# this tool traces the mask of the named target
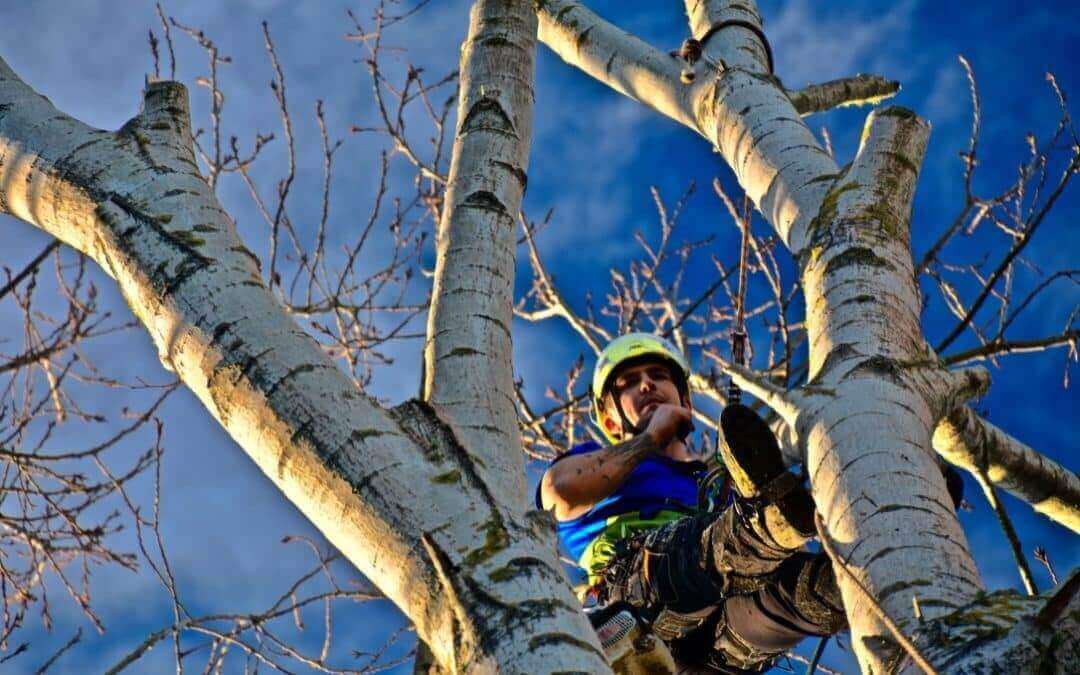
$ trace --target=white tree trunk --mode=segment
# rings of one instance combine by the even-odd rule
[[[801,263],[810,350],[810,384],[823,391],[808,398],[813,402],[798,411],[794,424],[803,442],[816,503],[843,558],[892,619],[902,627],[914,624],[913,597],[917,597],[925,618],[932,619],[965,604],[983,588],[930,445],[931,431],[967,384],[962,380],[955,384],[940,370],[919,326],[919,296],[914,277],[908,228],[911,199],[929,128],[906,110],[888,109],[871,115],[862,144],[851,168],[838,178],[823,203]],[[866,606],[866,597],[844,576],[840,576],[854,643],[865,670],[883,671],[890,656],[873,648],[888,635]],[[966,393],[977,394],[975,381]]]
[[[698,130],[723,156],[744,189],[796,258],[806,299],[811,368],[808,386],[791,393],[760,387],[757,391],[784,416],[807,462],[815,497],[831,538],[859,584],[838,573],[860,663],[867,672],[887,671],[897,654],[891,635],[866,607],[865,587],[893,620],[909,631],[913,624],[913,598],[928,621],[968,604],[983,588],[934,456],[930,437],[941,419],[987,385],[986,371],[946,372],[924,339],[919,322],[919,299],[910,248],[910,205],[929,130],[927,124],[908,111],[892,108],[870,115],[854,164],[841,172],[809,131],[782,85],[769,73],[771,58],[755,3],[742,0],[686,0],[690,28],[705,50],[687,85],[668,74],[679,62],[628,36],[571,0],[538,0],[542,40],[567,61],[618,90]],[[841,95],[842,87],[825,87],[816,94],[838,103],[867,95],[867,90]],[[649,77],[637,75],[645,63]]]
[[[513,2],[480,2],[474,6],[469,38],[463,47],[458,121],[442,220],[437,233],[437,260],[425,355],[425,397],[453,427],[470,452],[482,457],[476,471],[510,481],[503,491],[517,510],[525,510],[526,490],[513,380],[511,337],[517,218],[525,188],[532,130],[536,16],[528,0]]]
[[[522,459],[517,447],[496,448],[489,439],[473,454],[468,434],[458,438],[423,403],[411,402],[386,412],[355,388],[313,340],[291,321],[262,282],[257,258],[240,241],[235,226],[198,172],[193,151],[186,89],[168,81],[149,85],[141,112],[116,133],[91,128],[63,114],[25,84],[0,59],[0,210],[25,220],[93,258],[117,282],[136,317],[145,326],[166,367],[175,371],[233,438],[333,544],[409,616],[442,665],[456,671],[604,672],[605,661],[570,589],[551,544],[554,526],[548,515],[522,509]],[[471,35],[487,30],[488,41],[471,43],[470,50],[518,50],[518,60],[531,65],[532,37],[527,3],[481,2],[472,17]],[[479,469],[479,459],[498,452],[502,462]],[[529,111],[514,110],[527,123],[522,140],[527,150]],[[505,360],[492,367],[509,369]]]

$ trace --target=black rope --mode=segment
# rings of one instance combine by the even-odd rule
[[[826,645],[829,639],[829,635],[821,638],[807,667],[806,675],[814,675],[815,672],[822,656]]]
[[[774,66],[773,55],[770,44],[761,28],[753,23],[744,20],[734,19],[721,21],[713,24],[705,34],[700,38],[699,42],[703,44],[715,33],[729,26],[736,26],[744,28],[754,33],[760,41],[766,54],[768,65],[768,71],[770,75],[774,74]]]

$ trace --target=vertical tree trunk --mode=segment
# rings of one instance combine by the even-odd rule
[[[718,149],[748,195],[788,247],[798,263],[806,299],[811,368],[809,384],[797,393],[774,393],[806,456],[816,500],[833,538],[855,578],[879,599],[885,612],[904,627],[911,623],[915,596],[927,620],[969,602],[983,588],[931,449],[931,434],[941,418],[987,383],[984,373],[950,373],[942,369],[922,336],[909,239],[910,205],[929,127],[908,111],[890,109],[871,116],[853,166],[841,172],[810,132],[783,87],[771,74],[772,58],[755,3],[742,0],[686,0],[693,36],[702,42],[704,57],[693,68],[693,84],[681,85],[667,76],[660,57],[571,0],[541,0],[541,39],[566,59],[610,85],[685,123],[686,119]],[[865,606],[866,598],[846,574],[839,575],[860,661],[865,671],[884,672],[897,654],[887,630]]]
[[[470,451],[483,458],[476,470],[507,483],[506,495],[522,510],[525,504],[524,474],[513,381],[511,334],[517,219],[526,184],[532,130],[536,16],[528,0],[484,1],[473,5],[469,37],[463,46],[458,120],[441,224],[437,233],[437,258],[425,356],[425,397],[453,427]]]
[[[855,162],[837,178],[824,200],[801,259],[810,353],[809,383],[827,393],[811,397],[813,404],[800,411],[795,425],[806,448],[807,464],[817,505],[847,565],[900,627],[914,625],[913,597],[928,620],[966,604],[983,588],[930,445],[931,432],[967,383],[950,381],[920,333],[919,294],[915,284],[909,237],[910,204],[929,129],[927,124],[903,109],[891,108],[871,114]],[[892,641],[866,605],[869,599],[842,574],[838,574],[852,628],[854,645],[865,670],[884,671],[892,655],[874,646]]]
[[[93,258],[117,282],[136,317],[145,326],[167,368],[174,370],[234,439],[326,537],[410,617],[440,663],[448,670],[475,672],[606,672],[603,654],[565,578],[554,549],[551,517],[524,509],[522,456],[512,413],[499,412],[500,433],[489,437],[470,429],[468,390],[431,383],[432,400],[461,428],[451,429],[425,403],[410,402],[388,412],[357,390],[315,342],[289,318],[262,281],[258,261],[239,239],[234,225],[198,171],[193,151],[186,89],[172,81],[149,85],[142,112],[116,133],[93,129],[61,113],[24,83],[0,59],[0,209],[42,229]],[[513,111],[522,132],[509,174],[523,173],[527,149],[535,20],[526,1],[484,0],[473,11],[468,55],[489,67],[465,79],[475,83],[470,103],[490,95]],[[484,81],[504,59],[516,59],[526,95],[502,100]],[[491,338],[493,356],[488,372],[495,384],[509,382],[508,342]],[[447,258],[458,254],[442,250],[443,297],[457,295]],[[484,339],[451,327],[432,336],[436,355],[442,339]],[[499,195],[508,214],[515,214],[523,183]],[[479,222],[491,234],[514,226],[499,214]],[[467,203],[479,189],[458,171],[463,187],[454,191]],[[492,278],[474,274],[471,281],[478,291],[491,287]],[[457,309],[467,316],[481,295],[477,293]],[[492,125],[485,117],[473,131],[481,135]],[[489,201],[466,207],[488,215]],[[504,288],[513,278],[512,267],[501,271]],[[435,377],[455,377],[454,368],[443,368]],[[513,263],[502,245],[502,264]]]
[[[486,623],[487,634],[473,636],[497,663],[518,672],[599,671],[607,669],[594,634],[580,611],[551,545],[550,515],[533,512],[526,498],[524,465],[513,384],[511,333],[517,218],[525,189],[532,130],[534,67],[537,19],[530,0],[478,0],[472,8],[468,41],[463,46],[457,130],[445,198],[445,208],[437,235],[437,260],[425,355],[425,397],[462,442],[462,463],[483,487],[493,517],[484,524],[490,546],[485,555],[464,561],[467,568],[448,570],[443,581],[447,593],[454,593],[470,619]],[[450,650],[444,637],[431,646],[442,664]],[[438,559],[448,553],[429,546],[429,554]],[[498,625],[508,617],[521,627]],[[466,572],[467,585],[452,577]],[[452,665],[471,670],[474,663]],[[512,542],[516,552],[502,551]]]

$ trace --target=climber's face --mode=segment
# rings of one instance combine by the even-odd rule
[[[667,404],[688,407],[688,403],[684,402],[679,390],[679,386],[669,365],[662,359],[645,359],[637,362],[629,362],[617,370],[611,379],[610,394],[607,399],[608,405],[612,407],[606,421],[611,423],[613,432],[622,432],[616,427],[620,418],[614,407],[617,403],[631,427],[639,428],[660,405]]]

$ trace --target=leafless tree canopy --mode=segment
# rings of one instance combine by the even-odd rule
[[[5,322],[0,328],[0,529],[0,660],[25,665],[35,658],[46,670],[80,639],[80,632],[57,654],[33,653],[18,632],[36,613],[49,626],[54,603],[74,602],[99,631],[90,569],[111,564],[155,575],[173,604],[172,622],[136,644],[110,673],[132,667],[157,643],[171,642],[176,664],[221,673],[229,656],[284,672],[299,666],[330,673],[371,672],[396,665],[413,654],[387,650],[347,655],[348,632],[334,626],[334,608],[381,597],[367,582],[343,580],[332,564],[339,556],[322,543],[286,537],[287,546],[309,548],[313,566],[270,606],[222,616],[188,612],[173,573],[158,519],[162,461],[169,454],[170,436],[158,413],[179,382],[163,378],[116,380],[95,346],[134,326],[133,320],[101,310],[85,257],[52,242],[30,260],[5,260],[0,286]],[[229,86],[256,64],[234,63],[215,38],[158,6],[160,23],[149,28],[149,48],[154,78],[175,77],[177,41],[192,40],[206,55],[192,84],[209,92],[210,108],[197,113],[195,139],[201,169],[211,187],[233,180],[245,186],[264,227],[266,249],[252,252],[274,294],[363,391],[394,362],[397,343],[419,352],[431,293],[429,262],[435,226],[443,217],[458,80],[457,71],[431,72],[412,63],[399,45],[428,0],[410,4],[380,0],[339,19],[371,89],[377,115],[346,129],[328,128],[322,103],[289,98],[288,55],[277,52],[273,36],[287,27],[260,26],[272,78],[264,99],[281,113],[278,129],[245,130],[230,117]],[[745,316],[751,347],[746,362],[762,380],[782,390],[806,383],[808,368],[804,303],[796,272],[747,199],[716,179],[710,186],[689,185],[681,195],[651,190],[657,214],[653,228],[635,233],[636,255],[610,272],[605,292],[570,291],[549,270],[542,253],[544,232],[559,225],[561,213],[519,213],[519,258],[528,261],[532,280],[519,292],[514,315],[529,322],[561,321],[580,337],[581,357],[558,367],[565,377],[544,383],[544,397],[531,396],[524,380],[516,381],[519,421],[528,458],[548,461],[584,439],[597,437],[588,417],[588,368],[592,358],[611,338],[633,329],[664,334],[693,357],[695,408],[703,453],[712,454],[717,412],[724,403],[741,272],[746,275]],[[1047,133],[1027,135],[1028,155],[1018,158],[1015,180],[983,195],[974,186],[980,158],[1000,150],[979,145],[982,112],[974,71],[961,59],[971,87],[972,126],[959,177],[959,202],[932,247],[915,258],[926,302],[942,302],[956,321],[934,347],[945,366],[986,362],[998,369],[1032,351],[1060,361],[1065,387],[1078,353],[1078,306],[1054,320],[1061,329],[1035,337],[1023,329],[1040,296],[1080,283],[1080,268],[1042,269],[1025,254],[1080,168],[1080,143],[1065,97],[1050,74],[1046,92],[1060,103],[1060,114]],[[334,167],[348,160],[349,136],[377,136],[381,141],[375,197],[365,213],[333,213]],[[308,213],[293,207],[299,174],[294,125],[316,124],[321,140],[320,209]],[[687,238],[680,225],[690,198],[716,200],[734,234],[747,233],[748,251],[743,265],[725,237]],[[980,478],[1009,535],[1030,588],[1035,589],[1025,556],[986,476]],[[270,147],[284,148],[286,160],[270,182],[255,177]],[[88,429],[82,447],[59,447],[52,439],[67,428]],[[154,485],[152,503],[138,503],[128,488],[136,480]],[[137,533],[135,550],[116,548],[112,536],[123,527]],[[322,607],[322,626],[304,625],[301,609]],[[324,637],[313,651],[302,641],[312,630]],[[978,347],[958,349],[958,340],[974,335]],[[138,400],[132,408],[100,401]],[[137,394],[109,399],[117,389]],[[985,251],[973,257],[973,241]]]

